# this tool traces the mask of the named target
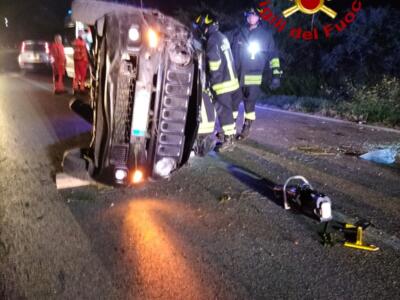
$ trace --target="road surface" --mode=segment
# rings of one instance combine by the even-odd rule
[[[320,299],[397,299],[400,295],[400,169],[398,165],[384,166],[361,160],[352,154],[365,152],[376,145],[392,145],[400,142],[400,133],[357,125],[307,117],[259,108],[257,120],[250,139],[228,154],[220,155],[212,153],[204,159],[194,158],[170,180],[136,189],[114,189],[103,187],[87,187],[65,191],[57,191],[54,180],[56,172],[60,171],[63,151],[89,142],[90,126],[68,110],[69,95],[55,96],[51,93],[51,78],[45,74],[23,74],[8,71],[0,74],[0,299]],[[376,226],[367,230],[366,241],[381,247],[379,252],[366,252],[345,248],[340,244],[330,247],[322,247],[319,235],[321,224],[298,212],[284,211],[280,200],[276,198],[271,190],[275,184],[281,184],[291,175],[304,175],[320,190],[329,195],[334,203],[335,218],[351,222],[365,217]]]

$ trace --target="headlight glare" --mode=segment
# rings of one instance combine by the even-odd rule
[[[137,170],[134,171],[132,175],[132,183],[134,184],[138,184],[142,182],[143,182],[144,178],[144,175],[142,171],[137,169]]]
[[[151,48],[156,48],[158,45],[159,41],[159,37],[157,32],[150,28],[147,33],[148,41],[150,49]]]
[[[126,178],[128,174],[126,170],[118,169],[115,172],[115,179],[118,181],[122,181]]]

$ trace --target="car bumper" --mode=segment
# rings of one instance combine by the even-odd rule
[[[51,64],[49,63],[29,63],[23,62],[25,63],[20,62],[19,65],[20,69],[27,70],[38,70],[49,69],[51,68]]]

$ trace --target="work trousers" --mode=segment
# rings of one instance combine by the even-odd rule
[[[245,86],[241,86],[238,90],[234,92],[233,97],[233,119],[237,119],[238,115],[239,105],[243,100],[244,105],[245,115],[245,119],[254,121],[256,119],[255,108],[256,102],[261,94],[261,89],[259,85],[249,85]]]
[[[64,81],[63,83],[65,71],[65,65],[63,64],[58,64],[54,63],[52,64],[53,76],[54,92],[56,93],[65,91],[64,86]]]
[[[73,88],[75,90],[79,90],[84,91],[85,89],[85,83],[87,72],[87,68],[88,64],[86,61],[80,60],[75,60],[74,63],[75,77],[74,75]]]
[[[236,134],[236,130],[234,121],[233,116],[233,109],[232,111],[233,103],[233,93],[224,93],[226,94],[216,95],[215,98],[215,107],[219,122],[223,132],[226,135],[232,135]]]

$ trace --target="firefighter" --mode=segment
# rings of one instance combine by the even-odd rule
[[[62,39],[60,35],[55,35],[54,42],[51,44],[50,51],[52,58],[53,81],[54,85],[54,93],[57,94],[66,93],[64,86],[63,78],[65,73],[66,57],[65,59],[64,47],[62,43]]]
[[[216,115],[215,108],[212,99],[212,95],[206,87],[207,80],[206,79],[206,72],[207,67],[204,59],[205,55],[203,49],[204,47],[203,42],[204,40],[197,24],[193,21],[192,25],[193,29],[193,46],[198,55],[199,59],[200,77],[201,87],[202,91],[201,95],[202,99],[198,117],[199,123],[197,135],[193,150],[197,156],[204,156],[206,155],[215,148],[216,142],[212,135],[213,135],[215,127]]]
[[[83,31],[79,31],[78,38],[73,42],[74,48],[74,69],[75,73],[74,77],[73,84],[74,93],[85,92],[85,85],[88,63],[88,58],[86,44],[85,40],[83,38]]]
[[[237,135],[237,140],[242,140],[248,137],[252,123],[256,119],[255,108],[256,100],[261,94],[261,85],[263,81],[264,68],[268,67],[272,78],[272,82],[270,86],[272,90],[279,88],[282,72],[280,68],[280,61],[277,55],[273,38],[271,33],[262,27],[260,15],[261,11],[256,8],[249,8],[244,12],[245,21],[245,25],[227,33],[227,36],[232,46],[232,51],[236,70],[240,80],[240,89],[234,94],[233,111],[233,116],[236,122],[240,103],[243,100],[245,113],[244,118],[244,122],[241,133]]]
[[[205,40],[205,51],[207,70],[207,80],[209,88],[209,92],[212,94],[215,107],[220,126],[222,130],[222,135],[215,149],[220,152],[232,150],[234,143],[236,132],[235,123],[234,125],[232,106],[233,104],[232,93],[239,89],[239,84],[233,63],[232,55],[228,39],[219,31],[219,26],[215,16],[211,13],[205,12],[196,18],[196,23]]]

